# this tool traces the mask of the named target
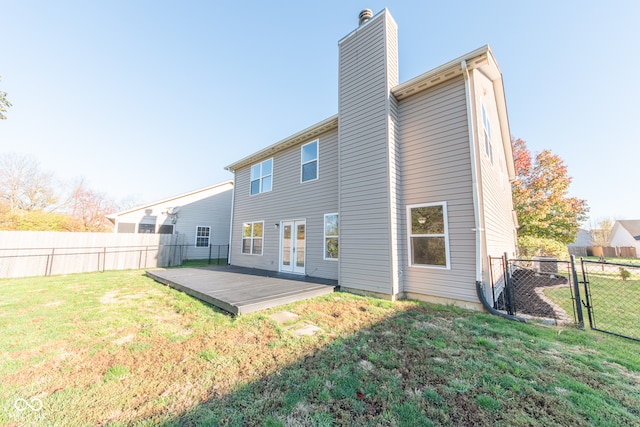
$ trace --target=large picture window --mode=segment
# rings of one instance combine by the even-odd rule
[[[250,191],[251,195],[271,191],[272,187],[273,163],[273,159],[269,159],[251,166],[251,186]]]
[[[197,226],[196,233],[196,237],[195,246],[198,247],[208,247],[209,245],[210,235],[210,231],[211,227],[207,226]]]
[[[420,266],[450,268],[447,216],[447,206],[445,202],[440,203],[435,203],[407,206],[408,241],[410,258],[410,265],[415,266]]]
[[[318,140],[314,141],[306,144],[301,147],[301,182],[305,182],[314,180],[318,179]]]
[[[324,214],[324,259],[329,260],[337,260],[339,255],[339,215],[336,213],[332,214]]]
[[[243,254],[262,255],[263,241],[263,222],[251,222],[243,224],[242,252]]]

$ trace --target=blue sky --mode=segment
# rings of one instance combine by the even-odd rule
[[[373,1],[253,1],[231,2],[205,1],[66,1],[0,0],[3,35],[0,50],[0,86],[14,105],[0,124],[0,151],[33,155],[61,181],[83,177],[90,187],[119,200],[132,197],[147,203],[233,178],[224,166],[337,113],[337,42],[357,26],[357,15],[365,7],[377,12],[387,7],[399,25],[400,82],[407,80],[488,43],[495,54],[503,74],[512,136],[525,139],[533,152],[549,148],[564,159],[573,178],[570,194],[588,200],[593,221],[603,217],[640,219],[640,200],[633,189],[638,178],[639,138],[632,125],[640,118],[640,84],[635,74],[640,67],[637,43],[640,39],[640,2],[634,0],[601,2],[577,1]]]

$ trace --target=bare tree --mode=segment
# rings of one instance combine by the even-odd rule
[[[52,211],[56,209],[59,199],[54,188],[53,173],[42,171],[39,163],[33,156],[14,153],[2,153],[0,157],[0,200],[8,206],[10,211],[20,210],[29,211],[39,210]]]
[[[8,117],[3,113],[6,113],[8,108],[12,106],[12,105],[7,98],[7,96],[6,92],[2,91],[0,91],[0,119],[4,120]],[[1,81],[1,77],[0,75],[0,79]]]
[[[593,223],[591,223],[590,232],[592,241],[595,246],[608,246],[608,242],[614,222],[611,218],[600,218],[594,227]]]

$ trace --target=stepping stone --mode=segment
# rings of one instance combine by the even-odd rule
[[[298,337],[307,336],[313,335],[320,331],[322,331],[322,329],[316,326],[311,324],[307,324],[301,328],[293,330],[292,333],[293,335]]]
[[[286,311],[282,311],[274,314],[270,316],[270,318],[278,323],[283,324],[291,322],[298,319],[300,317],[296,314],[291,312]]]

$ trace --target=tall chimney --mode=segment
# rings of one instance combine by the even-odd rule
[[[361,25],[363,24],[373,17],[373,14],[371,9],[365,9],[361,11],[359,15],[359,25]]]
[[[399,287],[397,252],[392,250],[398,232],[395,219],[400,209],[397,205],[397,149],[396,132],[397,104],[390,90],[398,84],[398,62],[397,25],[386,9],[374,16],[369,9],[362,11],[359,16],[360,26],[339,41],[338,161],[340,174],[338,186],[338,197],[340,217],[340,238],[339,281],[344,287],[375,293],[397,295]],[[367,247],[365,257],[357,249]]]

